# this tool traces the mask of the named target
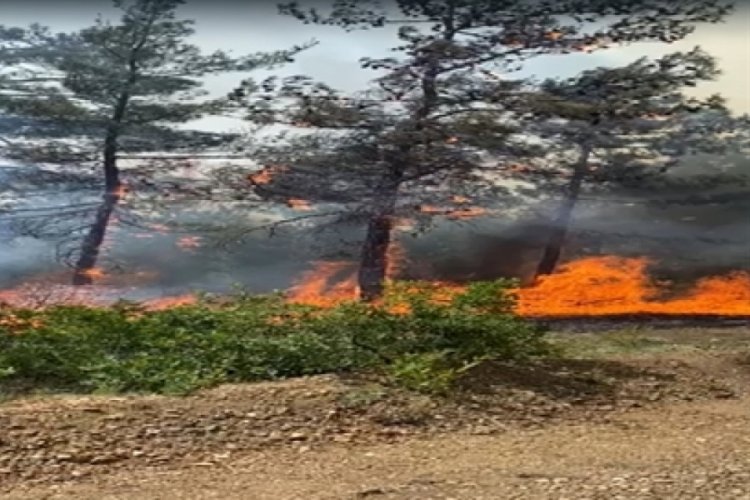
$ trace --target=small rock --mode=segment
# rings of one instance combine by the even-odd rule
[[[96,465],[107,464],[115,462],[119,460],[118,456],[110,455],[106,455],[102,456],[96,456],[90,459],[90,463]]]
[[[488,435],[492,433],[492,429],[490,427],[486,426],[477,426],[472,429],[471,434],[478,435]]]
[[[300,432],[294,432],[289,436],[289,440],[292,441],[302,441],[307,440],[307,436],[304,433]]]

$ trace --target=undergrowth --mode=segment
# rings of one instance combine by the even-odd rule
[[[416,390],[434,393],[447,391],[462,372],[486,359],[522,360],[545,354],[548,347],[541,329],[513,315],[514,298],[508,291],[509,281],[475,283],[441,303],[430,299],[435,295],[429,284],[392,283],[383,305],[375,306],[353,302],[326,309],[290,304],[280,296],[256,296],[241,294],[219,301],[204,299],[197,304],[160,311],[146,311],[134,303],[121,303],[109,308],[55,307],[39,311],[0,307],[0,388],[21,387],[35,391],[187,393],[197,389],[222,383],[252,381],[326,373],[369,370],[382,372],[397,384]]]

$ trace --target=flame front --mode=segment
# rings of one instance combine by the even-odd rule
[[[354,300],[358,297],[357,277],[356,268],[353,263],[345,261],[319,261],[314,263],[313,269],[304,273],[298,283],[289,290],[288,297],[289,302],[293,303],[325,307],[331,307],[343,302]]]
[[[660,314],[750,315],[750,273],[738,271],[725,276],[714,276],[701,279],[691,290],[679,297],[660,301],[659,296],[669,290],[652,282],[647,273],[648,260],[641,258],[624,258],[607,256],[581,259],[562,266],[558,273],[539,278],[533,286],[519,290],[518,313],[524,316],[582,316],[605,315]]]
[[[174,296],[148,300],[143,303],[143,305],[147,310],[156,311],[165,310],[181,306],[192,305],[198,303],[198,297],[193,294],[183,294],[185,295]]]
[[[444,216],[448,219],[455,220],[465,220],[489,214],[486,209],[481,207],[467,206],[463,208],[457,208],[451,207],[447,208],[431,205],[421,205],[419,208],[419,212],[429,215],[440,215]],[[455,202],[455,204],[464,205],[465,201]],[[458,197],[459,200],[464,200],[466,198]]]
[[[309,201],[303,199],[295,198],[289,198],[286,205],[295,210],[302,211],[311,211],[312,209]]]
[[[655,282],[648,274],[649,259],[605,256],[579,259],[565,264],[554,274],[543,276],[530,286],[515,290],[518,297],[516,312],[523,317],[587,317],[621,315],[701,315],[750,316],[750,272],[737,271],[721,276],[712,276],[701,279],[690,289],[678,295],[667,284]],[[317,261],[310,271],[305,272],[287,295],[289,302],[324,307],[329,307],[358,298],[357,263],[350,261]],[[19,307],[41,308],[56,304],[102,306],[116,299],[116,289],[95,286],[82,290],[76,287],[38,283],[30,283],[16,289],[0,290],[0,302]],[[404,251],[396,242],[388,248],[386,272],[388,280],[397,278],[408,265]],[[148,300],[143,305],[148,310],[161,310],[195,303],[198,299],[194,294]],[[457,284],[434,282],[434,300],[442,304],[465,288]],[[390,306],[392,311],[406,313],[408,308]]]
[[[286,170],[286,167],[281,165],[267,165],[260,170],[249,175],[248,175],[247,179],[253,184],[260,185],[264,185],[270,183],[275,175]]]
[[[750,272],[737,271],[724,276],[712,276],[701,279],[688,291],[675,298],[661,299],[669,289],[663,284],[654,283],[649,277],[647,271],[649,260],[642,258],[625,258],[612,256],[579,259],[562,266],[557,273],[539,278],[533,285],[515,290],[518,296],[516,312],[523,317],[572,317],[652,314],[675,315],[707,315],[750,316]],[[328,307],[357,298],[356,267],[353,262],[318,262],[313,270],[305,274],[289,296],[292,302]],[[461,289],[459,285],[441,284],[437,289],[436,301],[442,302],[453,293]],[[397,273],[399,259],[394,258],[389,277]],[[393,251],[395,255],[403,252],[399,249]]]
[[[671,292],[668,285],[654,282],[649,276],[647,268],[652,262],[644,258],[627,258],[612,256],[604,256],[579,259],[563,265],[556,273],[541,277],[531,286],[518,290],[519,301],[517,311],[521,316],[534,317],[629,315],[657,314],[662,315],[715,315],[738,316],[750,315],[750,272],[736,271],[723,276],[711,276],[701,279],[689,290],[676,297],[666,299],[662,297]]]

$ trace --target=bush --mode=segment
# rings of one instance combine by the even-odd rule
[[[239,296],[220,304],[207,302],[161,311],[146,312],[131,304],[120,304],[112,308],[56,307],[44,311],[0,310],[0,380],[43,389],[59,389],[86,392],[133,392],[186,393],[199,388],[225,382],[237,382],[356,370],[382,369],[397,383],[419,391],[444,392],[465,368],[489,358],[524,359],[546,353],[547,346],[540,330],[511,314],[515,298],[507,293],[509,282],[476,283],[446,300],[436,302],[434,286],[416,283],[391,284],[383,304],[376,306],[350,302],[328,310],[289,304],[279,296]]]

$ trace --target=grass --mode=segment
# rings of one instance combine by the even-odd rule
[[[686,328],[654,329],[635,327],[604,332],[586,333],[550,332],[547,338],[552,348],[567,357],[593,359],[602,359],[612,357],[648,356],[669,353],[681,353],[701,351],[750,351],[750,337],[746,328]]]
[[[353,302],[327,309],[288,304],[279,296],[253,296],[241,294],[220,302],[205,301],[164,311],[146,311],[133,304],[123,303],[111,308],[55,307],[40,311],[0,308],[0,391],[7,393],[70,391],[80,393],[125,393],[129,392],[183,394],[222,383],[255,381],[325,373],[375,371],[386,375],[392,382],[421,392],[442,392],[448,390],[464,370],[487,359],[524,360],[548,354],[549,347],[540,328],[512,314],[515,298],[507,292],[513,283],[502,281],[476,283],[440,305],[429,299],[435,291],[426,283],[393,284],[381,308]],[[407,306],[409,313],[397,312],[391,305]]]

